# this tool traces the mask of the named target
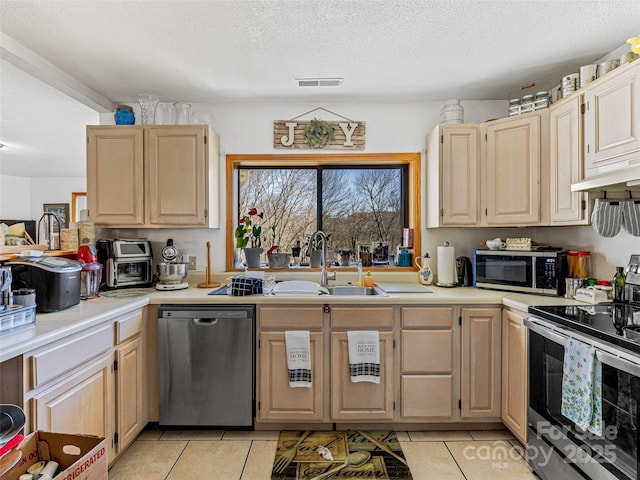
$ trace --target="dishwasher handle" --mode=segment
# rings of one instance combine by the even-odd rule
[[[211,310],[199,310],[166,310],[161,312],[161,318],[184,319],[192,319],[196,318],[201,319],[244,319],[249,318],[249,313],[246,311],[236,311],[230,310],[226,311],[220,310],[221,311]]]
[[[200,326],[213,326],[217,324],[219,319],[217,318],[193,318],[193,323]]]

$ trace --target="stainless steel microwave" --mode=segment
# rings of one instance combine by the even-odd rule
[[[476,249],[474,253],[474,286],[482,288],[528,293],[559,296],[564,294],[567,265],[567,251],[529,251],[507,250],[486,250]]]

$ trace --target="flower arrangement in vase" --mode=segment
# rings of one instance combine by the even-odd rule
[[[258,222],[264,218],[264,212],[259,213],[255,207],[249,210],[246,215],[242,216],[239,220],[234,234],[236,241],[236,247],[244,251],[245,256],[246,266],[250,268],[260,268],[260,257],[264,250],[262,247],[262,227]]]
[[[269,268],[288,268],[290,260],[291,255],[287,253],[280,252],[280,246],[275,244],[276,240],[276,232],[275,225],[271,227],[272,245],[267,251],[267,256],[268,260]]]

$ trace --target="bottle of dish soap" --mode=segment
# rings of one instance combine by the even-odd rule
[[[375,282],[374,278],[371,274],[371,271],[368,271],[366,275],[363,280],[363,282],[364,286],[369,287],[373,287]]]

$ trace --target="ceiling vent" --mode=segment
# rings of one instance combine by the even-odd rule
[[[343,78],[338,77],[334,78],[297,78],[296,81],[299,87],[334,87],[341,86],[343,82]]]

